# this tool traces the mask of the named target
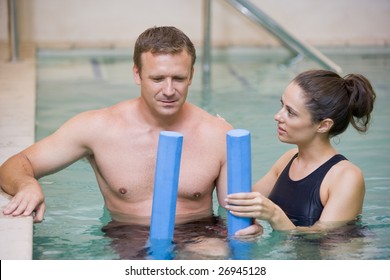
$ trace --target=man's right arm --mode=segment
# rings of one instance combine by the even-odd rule
[[[33,214],[34,218],[34,222],[42,222],[46,208],[42,189],[38,182],[41,177],[58,171],[90,153],[88,145],[93,137],[90,131],[92,118],[91,113],[82,113],[67,122],[54,133],[8,159],[0,168],[0,187],[7,193],[14,196],[3,210],[4,215],[10,215],[17,216],[21,215],[26,216]]]
[[[20,216],[18,215],[27,216],[33,214],[34,222],[42,222],[44,214],[46,208],[42,189],[34,175],[32,167],[27,157],[22,153],[18,153],[7,160],[0,168],[0,186],[5,192],[13,196],[10,201],[3,210],[3,214],[7,215]]]

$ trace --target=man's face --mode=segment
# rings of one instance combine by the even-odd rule
[[[190,55],[185,50],[177,54],[152,54],[151,52],[143,53],[141,57],[142,63],[142,68],[141,73],[135,65],[133,68],[135,83],[141,86],[141,97],[154,116],[161,117],[174,116],[181,108],[185,102],[187,97],[189,87],[192,81],[193,69]]]

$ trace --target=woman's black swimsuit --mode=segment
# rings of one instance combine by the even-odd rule
[[[319,219],[323,210],[323,206],[320,199],[320,186],[326,174],[334,165],[343,160],[348,160],[343,156],[338,154],[334,156],[315,170],[314,172],[302,179],[297,181],[292,180],[289,176],[290,167],[293,161],[299,154],[295,154],[280,175],[272,191],[269,196],[269,199],[279,206],[296,226],[311,226]]]

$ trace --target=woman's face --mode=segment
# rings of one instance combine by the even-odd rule
[[[278,137],[281,142],[300,145],[309,144],[316,135],[318,125],[314,124],[310,113],[305,105],[305,97],[301,88],[292,81],[287,87],[281,99],[281,110],[276,114],[274,118],[277,122],[277,129]]]

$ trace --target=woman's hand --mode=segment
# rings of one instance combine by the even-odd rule
[[[289,230],[295,228],[294,224],[290,221],[284,212],[275,204],[270,200],[258,192],[252,192],[248,193],[239,193],[229,194],[225,200],[228,204],[224,207],[232,214],[239,217],[249,217],[257,219],[265,220],[269,222],[273,229],[278,230]]]
[[[239,217],[248,217],[260,219],[265,220],[270,220],[274,214],[275,210],[275,204],[267,198],[262,195],[258,192],[252,192],[248,193],[239,193],[229,194],[225,200],[227,203],[226,208],[232,214]]]

